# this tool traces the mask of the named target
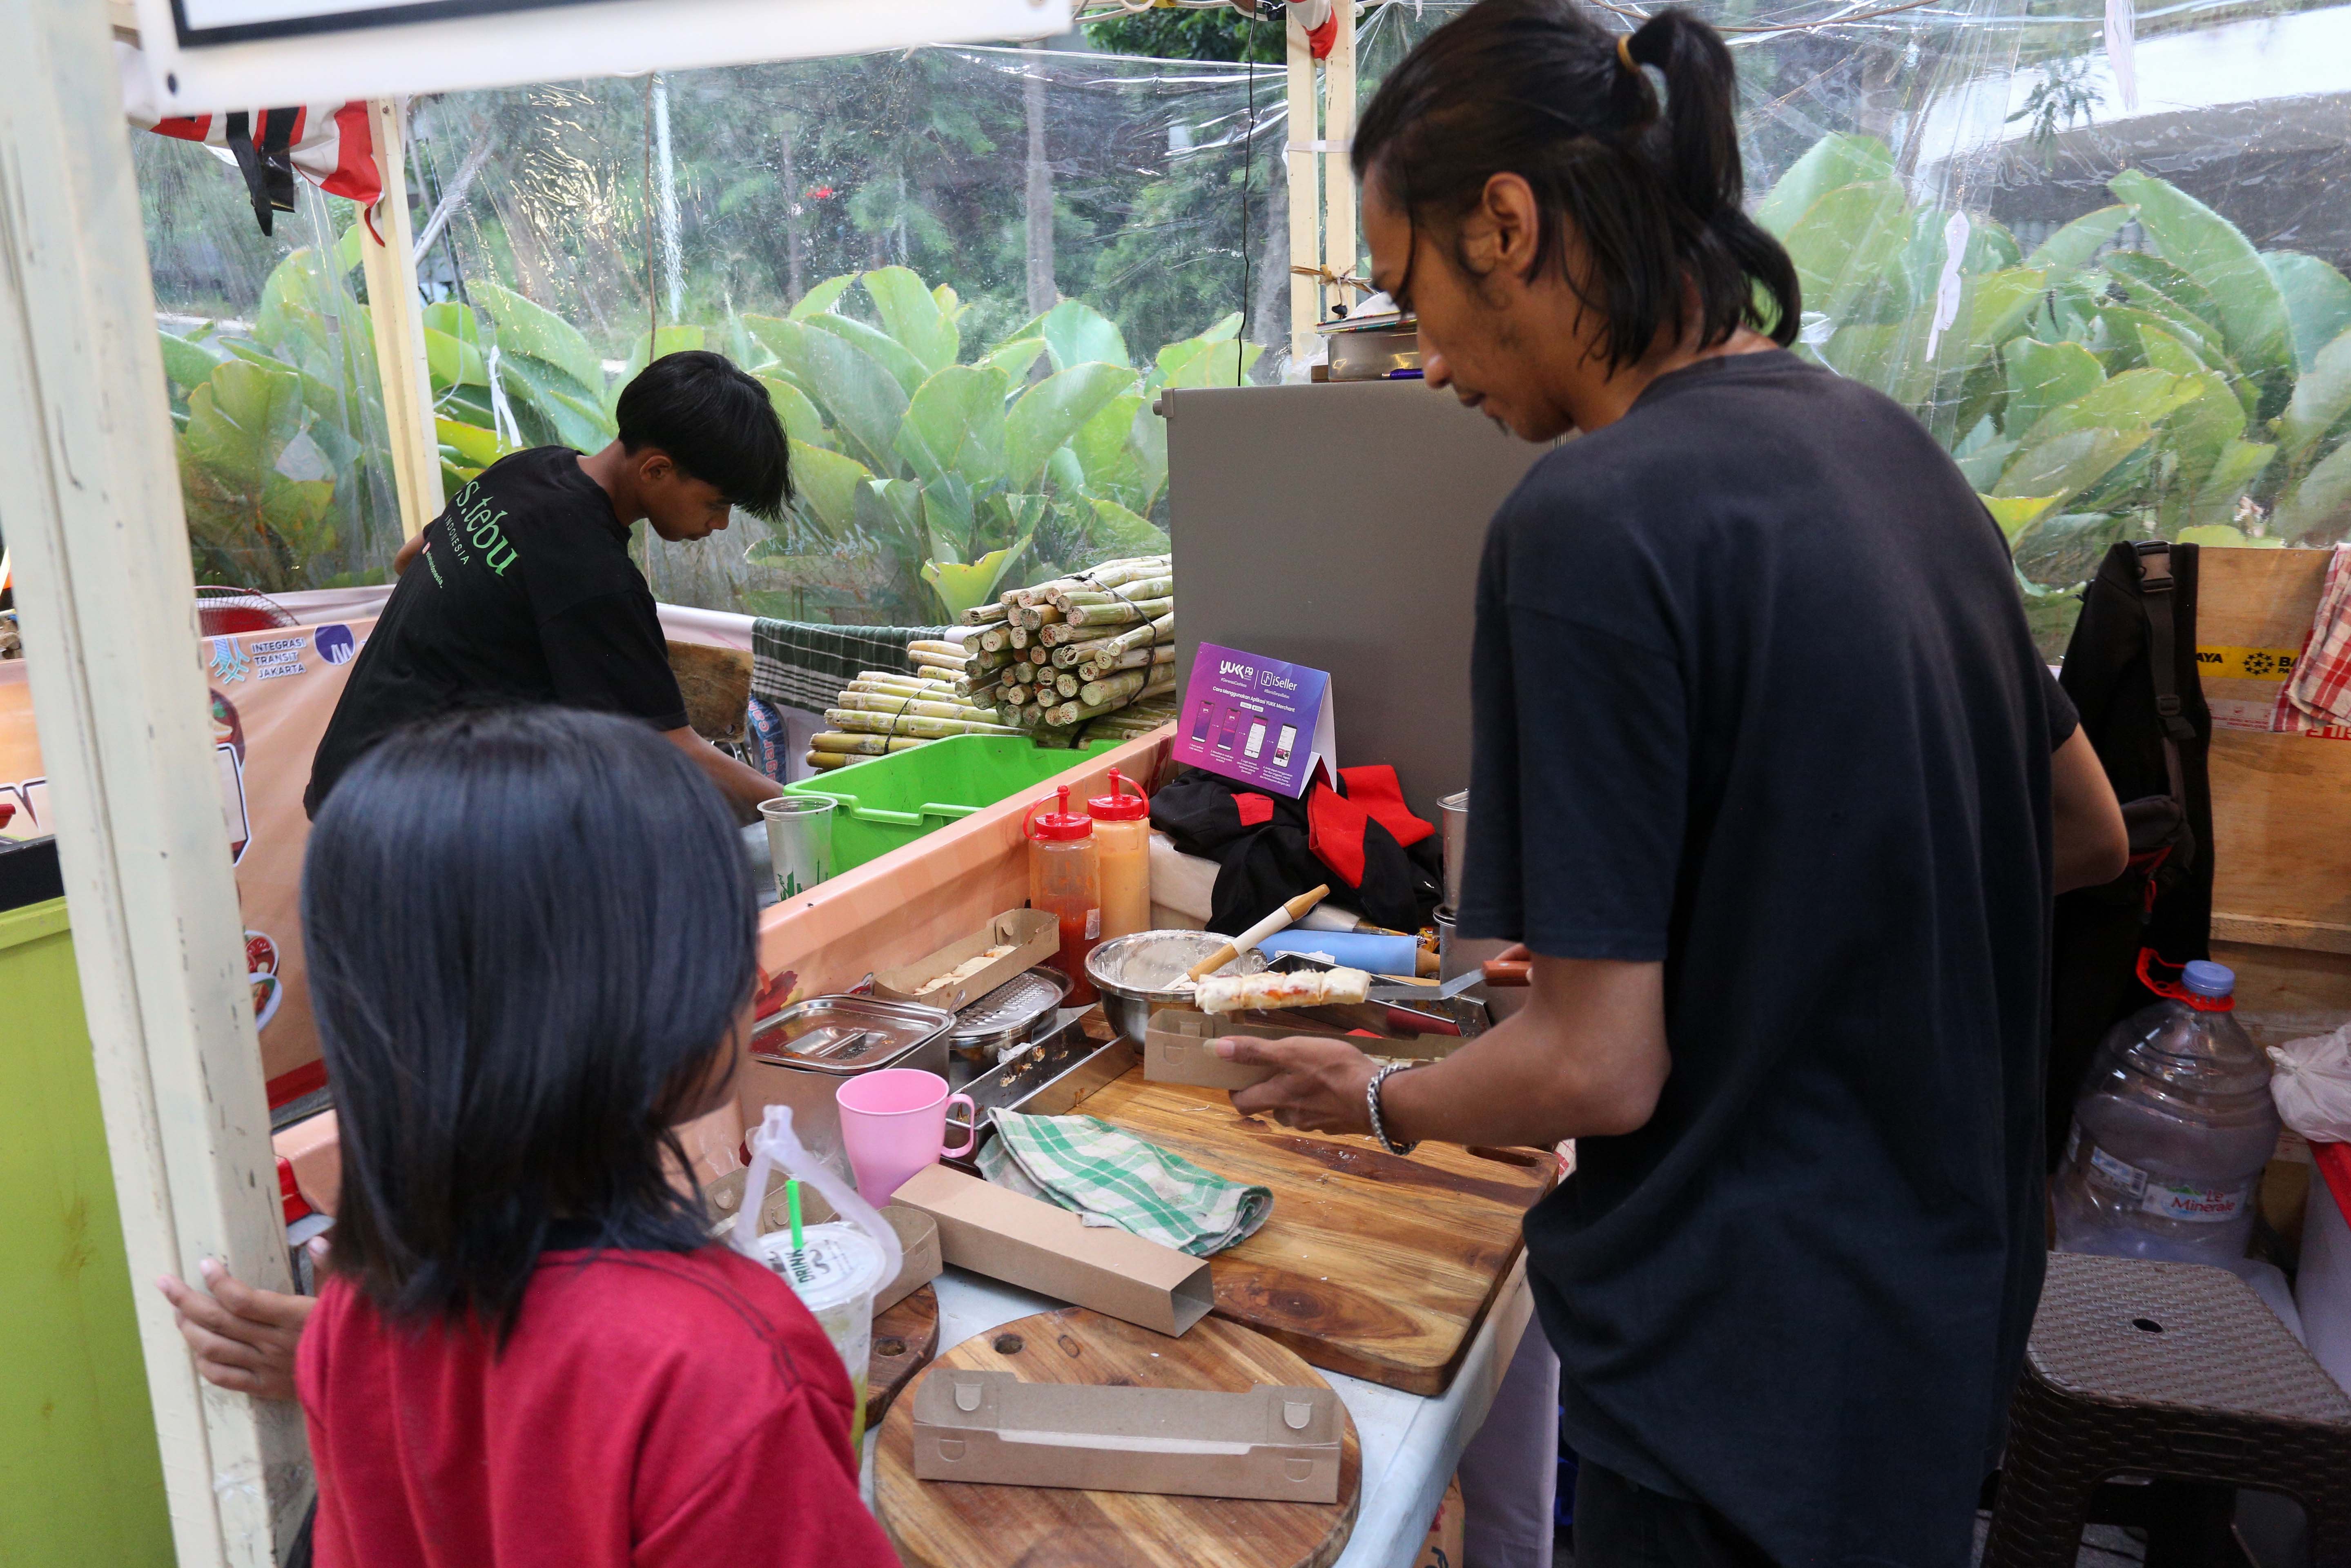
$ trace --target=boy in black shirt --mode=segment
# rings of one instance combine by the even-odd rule
[[[650,590],[628,554],[631,524],[642,517],[664,540],[697,540],[726,528],[733,507],[772,521],[789,497],[786,434],[762,385],[718,353],[678,351],[655,361],[623,390],[617,406],[618,439],[590,456],[557,445],[512,454],[482,471],[394,559],[400,580],[358,659],[317,753],[304,806],[313,816],[350,763],[400,726],[462,707],[549,704],[622,713],[643,720],[688,754],[747,820],[779,789],[775,781],[719,752],[690,729]]]

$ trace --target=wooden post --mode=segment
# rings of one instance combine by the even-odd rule
[[[399,101],[373,99],[368,102],[369,122],[382,184],[382,196],[370,212],[376,233],[369,234],[363,222],[360,246],[403,536],[414,538],[443,508],[442,478],[406,189],[404,126]]]
[[[1319,223],[1320,194],[1317,159],[1311,146],[1318,136],[1314,67],[1307,37],[1294,19],[1286,22],[1287,51],[1289,255],[1292,266],[1311,266],[1320,255]],[[1314,328],[1319,319],[1320,287],[1314,279],[1292,272],[1290,279],[1290,350],[1293,362],[1303,363],[1316,350]]]
[[[307,1463],[298,1410],[203,1385],[152,1279],[167,1271],[194,1281],[201,1260],[216,1257],[254,1285],[290,1290],[265,1092],[210,730],[203,648],[193,627],[192,572],[146,253],[106,9],[79,0],[19,0],[0,8],[0,421],[18,440],[0,481],[42,753],[49,772],[70,917],[180,1568],[267,1565],[307,1498]]]
[[[1322,155],[1324,180],[1324,222],[1322,252],[1322,265],[1335,273],[1354,273],[1358,261],[1356,196],[1350,155],[1355,108],[1355,0],[1334,0],[1337,32],[1331,53],[1323,62],[1322,83],[1325,152]],[[1351,305],[1360,297],[1340,286],[1331,284],[1325,302]]]

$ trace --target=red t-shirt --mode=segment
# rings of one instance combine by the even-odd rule
[[[319,1568],[899,1568],[883,1531],[861,1501],[848,1440],[851,1387],[838,1357],[810,1314],[779,1278],[725,1248],[687,1254],[631,1251],[545,1255],[503,1353],[487,1334],[392,1327],[348,1281],[329,1280],[302,1334],[296,1373],[319,1485],[314,1550]]]

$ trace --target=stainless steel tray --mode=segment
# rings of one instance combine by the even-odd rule
[[[1092,1094],[1141,1064],[1140,1051],[1122,1038],[1101,1043],[1084,1033],[1081,1019],[1090,1009],[1063,1009],[1060,1023],[992,1069],[971,1079],[962,1089],[974,1101],[982,1143],[993,1134],[989,1113],[998,1108],[1026,1114],[1061,1115],[1075,1110]],[[977,1168],[969,1157],[946,1162],[969,1171]]]
[[[1060,1004],[1071,988],[1070,980],[1054,968],[1040,967],[1020,975],[960,1010],[948,1038],[951,1051],[985,1065],[998,1061],[1003,1052],[1050,1030]]]

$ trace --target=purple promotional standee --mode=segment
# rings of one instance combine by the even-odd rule
[[[1333,703],[1327,672],[1205,643],[1197,651],[1180,710],[1186,720],[1175,746],[1176,759],[1270,792],[1296,798],[1303,794],[1322,764],[1335,768]]]

